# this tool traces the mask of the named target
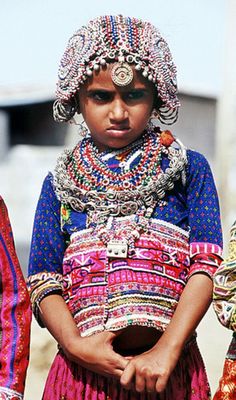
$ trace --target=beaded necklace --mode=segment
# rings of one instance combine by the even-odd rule
[[[132,168],[124,168],[124,171],[112,171],[103,160],[106,155],[99,153],[90,138],[83,139],[81,143],[72,151],[66,150],[58,160],[55,172],[54,181],[55,190],[60,201],[75,210],[87,213],[87,228],[91,228],[107,247],[107,257],[125,257],[134,251],[135,243],[141,233],[148,230],[149,220],[157,204],[162,205],[166,204],[164,199],[166,191],[173,189],[175,181],[182,176],[183,182],[185,177],[185,167],[187,163],[186,150],[179,140],[174,138],[169,131],[161,132],[158,127],[153,130],[144,132],[142,138],[122,150],[112,150],[116,155],[121,156],[123,152],[128,152],[131,161],[138,156],[139,158]],[[161,169],[161,158],[164,153],[169,159],[169,165],[164,173]],[[180,148],[173,147],[174,140]],[[126,217],[123,224],[121,217]]]
[[[151,180],[153,174],[157,175],[160,171],[161,149],[161,144],[155,133],[151,132],[145,132],[141,141],[135,142],[135,146],[128,149],[131,157],[141,149],[141,155],[139,163],[132,168],[122,172],[122,171],[117,172],[110,169],[105,162],[103,162],[102,158],[90,137],[83,140],[80,146],[75,148],[72,157],[71,162],[68,166],[68,172],[71,180],[82,189],[88,191],[88,190],[105,191],[109,188],[111,190],[119,191],[127,189],[133,189],[140,185],[147,185]],[[122,151],[127,151],[127,147],[126,149]]]

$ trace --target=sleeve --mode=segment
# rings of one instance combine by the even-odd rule
[[[228,253],[228,257],[224,260],[219,268],[216,272],[213,278],[213,306],[217,316],[222,325],[236,332],[236,220],[231,229],[231,235],[229,245]]]
[[[35,215],[29,261],[28,276],[27,282],[34,314],[38,322],[42,326],[39,316],[39,306],[42,299],[46,296],[53,293],[62,293],[62,269],[63,257],[66,245],[65,236],[61,229],[60,218],[60,204],[54,192],[52,180],[53,178],[50,173],[44,180]]]
[[[188,155],[187,188],[187,199],[189,220],[190,232],[190,257],[191,261],[189,277],[196,273],[205,273],[212,278],[216,270],[221,263],[222,259],[222,234],[218,196],[210,166],[204,156],[197,152],[189,150]]]
[[[24,277],[16,254],[13,236],[7,209],[4,202],[0,196],[0,399],[23,399],[26,374],[29,360],[30,327],[31,319],[31,314],[30,301]]]

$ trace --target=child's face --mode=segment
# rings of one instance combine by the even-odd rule
[[[92,77],[88,79],[79,92],[79,98],[80,110],[89,129],[92,137],[99,150],[102,151],[108,147],[118,149],[126,146],[138,138],[142,133],[146,126],[153,108],[155,88],[154,85],[141,75],[141,73],[133,69],[134,77],[132,81],[129,85],[122,87],[116,86],[111,78],[111,66],[110,64],[101,70],[94,72]]]

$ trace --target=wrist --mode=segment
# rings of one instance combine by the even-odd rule
[[[60,343],[59,344],[63,351],[70,360],[73,360],[75,354],[78,353],[79,342],[83,340],[82,339],[80,335],[79,329],[76,327],[77,328],[72,331],[74,332],[65,332]]]
[[[171,352],[174,354],[181,354],[186,342],[184,338],[180,338],[175,335],[169,334],[168,330],[164,332],[159,340],[156,345],[158,348],[160,345],[162,346],[170,352]]]

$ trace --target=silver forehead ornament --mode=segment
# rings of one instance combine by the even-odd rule
[[[119,57],[117,62],[114,63],[111,69],[111,78],[115,85],[123,87],[129,85],[132,81],[134,76],[132,67],[126,62],[125,61],[124,57]]]

